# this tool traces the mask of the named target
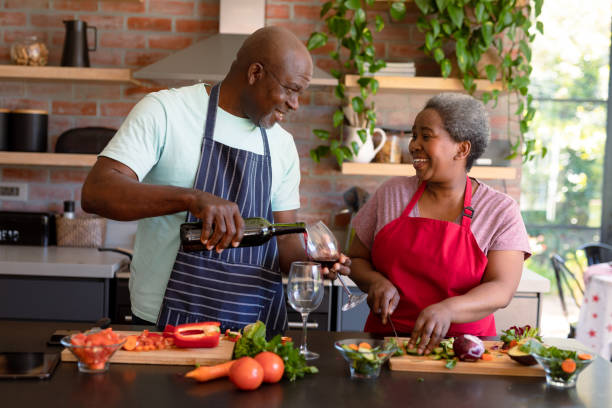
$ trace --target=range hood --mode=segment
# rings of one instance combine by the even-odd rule
[[[159,61],[134,72],[133,77],[139,79],[151,79],[190,80],[198,82],[217,82],[223,79],[227,73],[240,47],[249,34],[259,28],[264,26],[265,18],[265,0],[220,0],[220,33],[210,37],[173,54]],[[309,85],[329,85],[334,87],[338,81],[329,74],[315,66],[313,70],[313,77]],[[247,20],[250,25],[244,24]]]

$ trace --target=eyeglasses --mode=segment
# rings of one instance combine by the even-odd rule
[[[283,89],[288,98],[298,97],[301,92],[294,89],[282,83],[278,77],[270,70],[265,67],[265,65],[261,64],[262,66],[270,75]]]

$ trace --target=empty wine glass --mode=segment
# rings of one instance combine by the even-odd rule
[[[317,263],[296,261],[291,264],[288,280],[287,289],[288,302],[296,311],[300,313],[303,321],[303,341],[300,347],[300,352],[307,360],[317,359],[320,355],[307,349],[307,321],[309,313],[317,308],[321,303],[324,293],[324,286],[323,279],[321,275],[321,265]]]
[[[307,249],[309,257],[315,262],[319,263],[323,266],[331,269],[335,263],[339,261],[340,251],[336,237],[321,220],[314,224],[308,224],[306,228],[307,232]],[[363,293],[358,295],[352,293],[347,287],[339,274],[337,276],[348,298],[347,302],[342,307],[342,311],[346,311],[351,309],[358,305],[367,299],[367,294]]]

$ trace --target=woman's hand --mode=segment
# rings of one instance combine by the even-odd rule
[[[367,300],[371,310],[376,314],[379,314],[383,324],[387,324],[387,319],[393,312],[399,303],[400,297],[397,288],[387,279],[381,276],[375,281],[369,287]]]
[[[341,274],[346,276],[350,275],[351,271],[350,267],[351,263],[351,259],[343,253],[340,253],[339,260],[331,268],[323,267],[323,273],[324,277],[332,280],[336,279],[338,274]]]
[[[452,319],[452,310],[444,304],[444,301],[431,305],[422,310],[417,319],[411,335],[411,339],[407,348],[415,348],[417,339],[421,338],[417,350],[418,354],[429,354],[444,338],[450,326]]]

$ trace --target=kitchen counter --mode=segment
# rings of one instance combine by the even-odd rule
[[[92,278],[103,278],[110,279],[114,277],[116,272],[129,262],[128,256],[116,253],[99,251],[95,248],[83,248],[50,246],[46,247],[36,246],[16,246],[2,245],[0,249],[0,275],[59,277]]]
[[[550,290],[550,281],[538,274],[525,267],[524,267],[520,282],[516,292],[528,292],[545,293]],[[350,287],[356,287],[357,285],[348,277],[343,276],[342,278],[346,285]],[[334,281],[334,286],[341,286],[341,283],[337,280]]]
[[[222,379],[202,384],[181,377],[189,369],[184,366],[162,366],[119,364],[111,364],[109,371],[103,374],[79,374],[75,363],[62,362],[50,380],[0,380],[0,393],[4,407],[130,407],[201,407],[205,406],[231,408],[266,407],[374,407],[378,406],[393,407],[409,406],[420,407],[559,407],[589,407],[598,408],[612,406],[612,364],[599,357],[579,378],[576,389],[558,390],[546,387],[544,378],[476,375],[445,373],[416,373],[391,371],[385,365],[379,379],[370,381],[349,380],[347,364],[333,347],[333,341],[340,338],[369,337],[366,333],[334,333],[311,331],[309,335],[309,348],[322,356],[311,363],[319,367],[319,373],[291,383],[284,380],[277,384],[264,384],[258,390],[250,392],[238,391],[228,380]],[[0,349],[4,351],[25,351],[60,350],[44,346],[45,342],[55,329],[86,329],[88,325],[63,322],[24,322],[0,320]],[[576,340],[558,339],[559,345],[570,344]],[[298,331],[286,333],[296,339],[301,339]],[[140,327],[120,326],[121,330]]]

